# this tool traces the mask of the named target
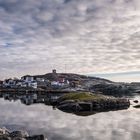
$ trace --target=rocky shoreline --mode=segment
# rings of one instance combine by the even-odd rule
[[[35,135],[31,136],[27,133],[29,132],[24,131],[20,130],[22,131],[17,130],[19,131],[12,131],[12,132],[9,130],[5,128],[0,128],[0,140],[45,140],[45,139],[44,135]]]
[[[64,95],[65,97],[62,96],[62,99],[60,96],[60,99],[58,101],[57,108],[60,110],[65,112],[77,114],[77,112],[90,112],[94,113],[110,111],[120,110],[124,109],[128,109],[130,106],[130,101],[127,99],[121,98],[117,98],[105,96],[97,94],[89,93],[81,93],[81,96],[80,94],[78,95],[75,94],[71,95]],[[84,99],[83,97],[84,95]]]

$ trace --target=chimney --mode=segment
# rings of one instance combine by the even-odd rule
[[[53,69],[52,72],[54,74],[56,74],[56,69]]]

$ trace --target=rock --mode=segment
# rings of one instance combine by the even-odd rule
[[[140,105],[134,105],[136,106],[132,106],[135,108],[140,108]]]
[[[29,136],[28,132],[24,131],[14,131],[10,133],[10,137],[17,137],[24,138]]]
[[[61,102],[61,104],[74,103],[75,103],[75,100],[65,100]]]
[[[4,135],[5,134],[4,130],[0,128],[0,135]]]
[[[57,108],[65,112],[76,112],[81,110],[81,109],[78,103],[64,103],[66,104],[62,104],[58,106],[57,107]]]
[[[44,135],[35,135],[33,136],[27,137],[27,140],[45,140]]]
[[[0,135],[9,135],[10,131],[9,133],[9,129],[8,131],[4,126],[4,128],[0,128]]]
[[[135,103],[136,103],[140,102],[137,100],[132,101]]]
[[[19,137],[15,137],[11,140],[27,140],[25,138]]]
[[[98,112],[105,111],[111,111],[115,110],[126,109],[130,106],[129,102],[123,100],[123,102],[120,98],[120,100],[114,100],[110,101],[112,100],[104,101],[95,101],[81,102],[69,103],[62,104],[56,107],[59,109],[65,112],[74,112],[89,111],[94,111]]]
[[[0,129],[0,140],[45,140],[44,135],[39,135],[29,136],[29,134],[25,131],[14,131],[10,133],[6,128],[2,128],[4,129]]]
[[[11,138],[5,135],[1,135],[0,138],[0,140],[13,140]]]
[[[85,93],[73,93],[71,94],[62,96],[58,101],[58,103],[57,108],[61,110],[62,111],[70,113],[79,114],[78,112],[92,112],[96,113],[100,112],[113,111],[117,110],[128,109],[130,105],[130,101],[127,99],[117,98],[105,96],[97,94]],[[88,113],[86,114],[90,114],[92,113]]]

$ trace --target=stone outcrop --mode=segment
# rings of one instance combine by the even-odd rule
[[[62,111],[71,113],[75,113],[76,114],[78,112],[94,112],[96,113],[101,112],[112,111],[117,110],[128,109],[130,105],[130,103],[128,99],[117,98],[102,96],[102,94],[100,99],[98,94],[98,98],[96,98],[85,100],[77,100],[79,99],[71,100],[72,99],[61,101],[61,99],[58,103],[57,108],[61,110]],[[97,96],[95,95],[94,95],[95,97]]]
[[[39,135],[29,136],[28,132],[24,131],[15,131],[11,132],[8,130],[4,128],[2,130],[0,127],[0,140],[45,140],[45,139],[43,135]]]
[[[135,103],[136,103],[140,102],[137,100],[132,101]]]
[[[136,106],[132,106],[135,108],[140,108],[140,105],[134,105]]]
[[[63,110],[70,112],[77,111],[95,111],[99,112],[101,111],[112,110],[127,109],[130,105],[129,101],[124,99],[118,99],[114,100],[109,100],[95,101],[91,101],[87,102],[89,101],[81,102],[82,101],[74,102],[66,102],[63,104],[59,103],[61,104],[57,106],[58,109]]]

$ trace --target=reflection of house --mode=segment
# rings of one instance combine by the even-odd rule
[[[34,98],[33,100],[32,96],[25,95],[25,97],[24,95],[21,99],[21,102],[27,105],[33,104],[34,102]]]
[[[40,97],[36,94],[31,94],[29,95],[25,95],[21,97],[23,98],[20,98],[21,102],[27,105],[30,105],[34,103],[44,103],[44,101],[45,97],[41,96]]]

